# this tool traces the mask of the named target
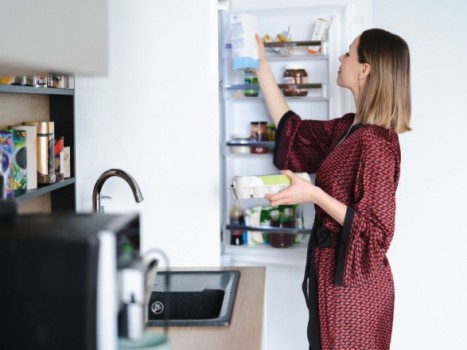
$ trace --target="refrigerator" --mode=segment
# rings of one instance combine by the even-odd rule
[[[226,9],[219,12],[220,125],[221,145],[221,211],[222,263],[230,266],[261,265],[267,267],[266,280],[266,309],[263,348],[269,350],[307,348],[306,329],[308,319],[306,307],[300,287],[303,276],[307,243],[313,222],[314,210],[312,203],[301,205],[297,211],[303,219],[288,231],[296,234],[294,244],[286,248],[274,248],[268,241],[270,234],[275,231],[258,223],[258,208],[267,207],[269,203],[263,198],[236,199],[231,187],[233,176],[278,174],[279,170],[273,165],[274,131],[261,91],[254,78],[254,71],[233,68],[232,39],[232,21],[240,15],[246,14],[252,18],[258,34],[262,37],[268,36],[270,41],[266,46],[268,60],[280,88],[286,88],[284,74],[289,69],[305,69],[308,79],[297,86],[301,92],[306,91],[306,96],[285,96],[286,100],[292,110],[305,119],[325,120],[343,115],[348,105],[348,95],[335,84],[339,63],[338,57],[347,51],[350,40],[348,33],[349,17],[349,5],[330,6],[313,6],[289,8],[253,9]],[[315,27],[323,20],[330,22],[328,32],[322,41],[312,40]],[[251,134],[256,122],[266,124],[269,138],[252,138]],[[243,211],[247,227],[230,219],[234,205],[239,205]],[[243,245],[231,245],[231,233],[242,231]],[[316,45],[320,47],[319,53],[310,53],[309,48],[316,49]],[[313,182],[315,174],[309,174]],[[282,315],[294,315],[284,319]]]

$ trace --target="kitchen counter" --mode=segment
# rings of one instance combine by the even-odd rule
[[[241,274],[239,282],[231,322],[229,326],[210,327],[169,327],[170,346],[171,350],[236,350],[240,349],[245,350],[261,350],[263,327],[265,284],[265,267],[223,267],[222,270],[239,270]],[[147,329],[161,330],[161,327],[150,327]]]

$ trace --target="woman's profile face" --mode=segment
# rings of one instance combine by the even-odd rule
[[[350,89],[354,94],[360,90],[358,89],[364,86],[364,79],[362,82],[361,75],[363,65],[359,62],[358,57],[357,49],[359,42],[360,37],[356,37],[348,49],[350,50],[339,57],[340,65],[337,80],[337,84],[342,87]]]

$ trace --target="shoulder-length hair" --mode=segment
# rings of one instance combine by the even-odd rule
[[[359,63],[368,63],[370,67],[370,72],[365,85],[363,93],[357,107],[357,113],[361,118],[363,124],[375,124],[388,129],[393,128],[398,134],[410,130],[411,106],[410,71],[410,57],[408,45],[401,37],[381,29],[371,29],[363,32],[360,37],[357,50]]]

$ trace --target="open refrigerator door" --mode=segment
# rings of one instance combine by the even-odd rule
[[[261,36],[266,47],[267,57],[274,75],[291,109],[305,119],[325,120],[343,115],[344,98],[343,92],[335,83],[339,64],[338,56],[345,51],[347,14],[347,6],[313,6],[302,8],[291,8],[226,11],[220,11],[220,79],[222,156],[222,218],[223,258],[229,259],[241,256],[252,261],[278,261],[301,264],[305,256],[307,240],[313,224],[314,209],[311,203],[291,207],[294,224],[285,225],[287,208],[278,208],[281,221],[279,228],[270,224],[277,218],[271,217],[271,209],[267,200],[262,196],[249,195],[242,198],[232,188],[232,182],[250,177],[279,174],[279,170],[273,164],[273,153],[275,145],[275,128],[266,108],[263,97],[254,73],[256,56],[251,42],[256,32]],[[287,246],[287,250],[274,249],[270,241],[270,235],[278,232],[293,235],[293,244]],[[244,213],[244,220],[240,226],[237,220],[232,226],[229,214],[234,206],[241,207]],[[238,234],[243,231],[243,239],[232,245],[231,234]],[[242,53],[251,59],[239,58],[239,46]],[[313,182],[315,174],[307,174]]]

